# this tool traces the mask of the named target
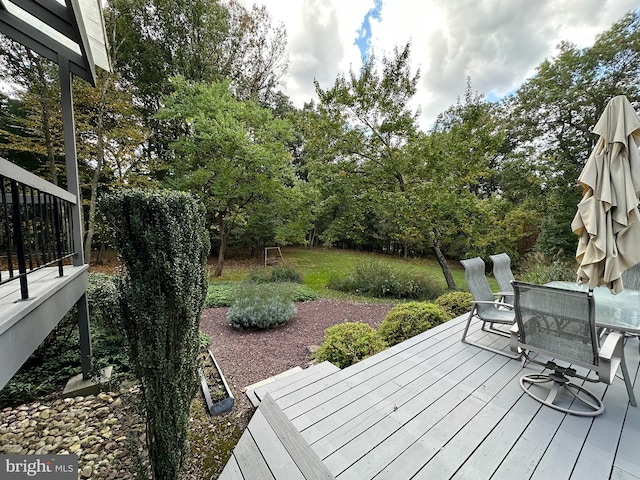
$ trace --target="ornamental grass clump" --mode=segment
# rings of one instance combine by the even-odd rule
[[[369,261],[357,264],[349,275],[345,277],[331,277],[326,287],[348,293],[381,298],[409,299],[420,300],[436,298],[443,288],[431,279],[414,274],[409,270],[397,268],[388,263],[377,261]]]
[[[395,345],[438,325],[446,321],[446,312],[440,307],[432,303],[420,302],[408,302],[397,306],[390,310],[378,329],[378,333],[381,339],[391,346]]]
[[[251,270],[248,277],[248,282],[259,283],[282,282],[295,283],[302,283],[303,277],[301,273],[296,270],[293,266],[287,265],[280,265],[282,266],[264,267]]]
[[[292,296],[292,290],[288,284],[279,284],[275,283],[259,284],[245,283],[238,286],[234,293],[235,299],[227,314],[227,320],[234,329],[269,329],[289,322],[297,312]]]
[[[114,233],[116,250],[126,270],[117,278],[118,301],[122,328],[125,334],[132,368],[139,381],[145,414],[147,444],[153,479],[176,479],[188,453],[187,438],[191,402],[198,388],[197,357],[199,346],[199,324],[207,289],[206,260],[209,249],[209,237],[204,224],[205,212],[200,203],[188,193],[162,190],[122,189],[105,196],[98,203]]]
[[[377,331],[372,327],[367,324],[359,322],[346,322],[326,329],[324,342],[318,349],[315,354],[315,359],[320,362],[328,361],[341,368],[347,367],[382,351],[387,348],[387,344],[380,338]]]

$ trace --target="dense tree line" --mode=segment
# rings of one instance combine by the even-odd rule
[[[580,194],[576,179],[596,140],[590,132],[610,97],[624,93],[636,107],[640,101],[640,14],[630,12],[598,37],[591,47],[580,49],[569,43],[559,45],[556,55],[540,63],[534,75],[510,96],[494,104],[472,88],[472,78],[458,100],[424,132],[418,125],[419,111],[411,107],[420,73],[411,69],[411,44],[402,45],[380,58],[372,54],[360,69],[338,77],[330,88],[315,87],[319,99],[298,110],[280,90],[280,81],[287,68],[285,28],[274,24],[265,7],[244,8],[235,0],[114,0],[104,9],[113,73],[100,72],[97,89],[73,82],[85,211],[87,251],[106,242],[95,206],[100,193],[124,184],[151,188],[166,187],[187,190],[198,196],[207,208],[207,222],[220,274],[229,248],[247,248],[259,253],[264,246],[278,244],[335,245],[407,255],[435,255],[450,288],[455,286],[446,260],[505,251],[516,259],[532,251],[573,256],[576,241],[569,228]],[[16,87],[13,96],[0,98],[2,154],[56,182],[64,165],[56,70],[47,62],[5,39],[0,44],[0,75]]]

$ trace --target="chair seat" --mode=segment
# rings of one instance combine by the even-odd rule
[[[515,321],[515,312],[508,310],[503,310],[495,308],[493,308],[482,311],[482,320],[486,322],[507,324],[512,325]]]

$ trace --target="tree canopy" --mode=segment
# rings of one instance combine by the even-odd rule
[[[591,47],[580,48],[564,41],[513,94],[496,103],[472,89],[472,78],[456,103],[441,113],[427,132],[419,128],[415,96],[421,72],[411,70],[411,44],[400,45],[388,54],[368,56],[361,69],[337,77],[331,87],[324,89],[316,82],[317,100],[297,109],[279,88],[288,67],[286,30],[273,22],[266,7],[245,8],[236,0],[114,0],[104,9],[114,72],[99,76],[97,90],[74,82],[74,92],[88,249],[99,226],[95,202],[100,193],[119,185],[180,188],[194,193],[206,207],[209,231],[220,274],[228,248],[257,252],[270,245],[299,244],[351,247],[405,255],[435,255],[449,287],[455,288],[448,261],[506,251],[514,261],[534,251],[571,257],[577,243],[569,227],[581,194],[576,180],[597,139],[591,131],[610,97],[624,93],[635,106],[640,105],[640,13],[631,11],[599,36]],[[46,61],[4,39],[0,43],[0,78],[17,86],[11,97],[0,96],[0,143],[4,155],[56,182],[63,164],[56,70]]]

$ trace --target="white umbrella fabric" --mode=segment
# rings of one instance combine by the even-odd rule
[[[577,283],[589,283],[589,289],[605,284],[614,294],[623,290],[622,273],[640,261],[640,214],[638,210],[638,195],[640,191],[640,120],[625,95],[619,95],[610,100],[593,131],[600,136],[596,145],[578,179],[583,188],[583,196],[571,225],[573,232],[580,236],[576,253],[576,258],[580,265],[577,272]]]

